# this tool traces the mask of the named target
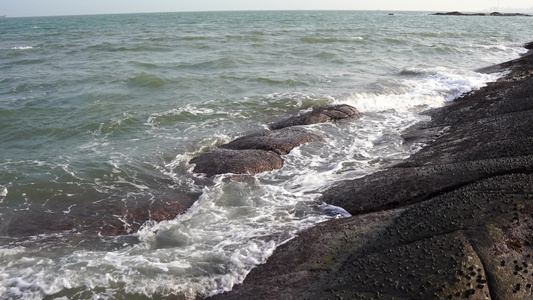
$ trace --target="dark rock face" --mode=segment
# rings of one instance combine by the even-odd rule
[[[310,112],[288,118],[274,123],[269,125],[270,129],[275,130],[287,127],[301,125],[308,125],[320,123],[328,122],[336,120],[354,118],[359,118],[361,115],[359,111],[355,108],[349,105],[342,104],[340,105],[328,106],[317,108]]]
[[[511,73],[501,80],[473,93],[466,95],[447,106],[430,112],[432,121],[417,126],[406,133],[405,138],[426,141],[429,145],[404,162],[390,169],[362,178],[338,184],[323,194],[322,201],[345,208],[353,217],[321,223],[278,248],[265,264],[253,269],[242,285],[236,286],[232,292],[213,297],[217,299],[376,299],[531,299],[533,292],[533,139],[533,55],[528,55],[495,68],[510,68]]]
[[[226,173],[243,174],[252,174],[279,169],[283,166],[283,161],[281,157],[274,152],[254,149],[239,150],[221,149],[214,149],[214,150],[191,160],[191,164],[196,164],[193,172],[200,173],[204,173],[209,176]]]
[[[237,150],[252,149],[258,149],[267,151],[271,151],[279,155],[284,155],[289,153],[294,148],[306,143],[320,141],[321,137],[306,130],[300,127],[289,127],[278,130],[268,130],[248,135],[237,139],[227,144],[221,146],[220,148]]]

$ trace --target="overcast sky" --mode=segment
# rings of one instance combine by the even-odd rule
[[[203,11],[238,10],[322,10],[326,9],[333,10],[407,10],[430,11],[483,11],[492,10],[499,5],[501,12],[507,8],[533,10],[533,0],[527,0],[386,0],[277,0],[266,0],[262,1],[244,0],[92,0],[88,1],[78,0],[0,0],[0,15],[6,15],[10,17],[64,15],[99,14],[154,12]]]

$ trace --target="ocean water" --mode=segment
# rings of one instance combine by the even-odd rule
[[[402,130],[429,118],[421,112],[446,104],[465,92],[477,89],[503,74],[478,74],[476,69],[515,58],[526,51],[520,46],[529,41],[533,18],[445,17],[418,12],[346,11],[245,11],[83,16],[0,19],[0,299],[158,299],[174,293],[192,300],[230,290],[254,267],[266,261],[275,248],[317,222],[348,216],[344,210],[318,202],[319,193],[337,181],[361,177],[389,166],[419,150],[423,145],[406,143],[401,137]],[[324,136],[325,141],[301,146],[285,156],[285,166],[280,170],[259,174],[244,182],[234,182],[225,174],[212,179],[193,173],[189,160],[205,151],[250,132],[265,129],[269,122],[326,104],[352,104],[364,114],[356,121],[314,125],[308,128]],[[152,203],[174,204],[188,197],[197,201],[184,213],[170,220],[130,224],[126,216],[129,209]],[[123,231],[118,237],[106,230],[106,223],[123,224]]]

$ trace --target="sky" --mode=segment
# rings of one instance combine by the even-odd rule
[[[73,15],[103,14],[158,12],[203,11],[250,10],[382,10],[393,11],[397,10],[428,11],[459,11],[463,12],[476,11],[493,11],[499,7],[499,11],[510,11],[522,12],[526,11],[533,12],[533,1],[529,0],[401,0],[276,0],[251,1],[247,0],[124,0],[0,0],[0,15],[11,17],[42,16]]]

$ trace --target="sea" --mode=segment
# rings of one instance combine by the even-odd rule
[[[187,299],[200,299],[227,291],[244,280],[250,270],[266,261],[276,248],[317,223],[350,216],[344,209],[320,202],[321,193],[340,181],[359,178],[391,166],[420,150],[425,144],[404,141],[401,133],[417,123],[430,120],[424,111],[437,108],[504,75],[478,73],[477,69],[513,59],[526,52],[522,45],[532,40],[533,17],[474,17],[434,16],[427,12],[385,11],[229,11],[10,18],[0,19],[0,299],[162,299],[172,294]],[[306,128],[323,136],[323,141],[302,145],[284,156],[284,167],[235,181],[230,173],[210,178],[193,172],[192,158],[248,133],[266,129],[269,123],[330,104],[350,104],[363,114],[359,120],[311,125]],[[185,194],[195,201],[185,212],[165,220],[148,217],[142,224],[130,224],[123,210],[158,202],[169,206],[182,200]],[[107,222],[123,224],[124,231],[116,236],[104,230]]]

